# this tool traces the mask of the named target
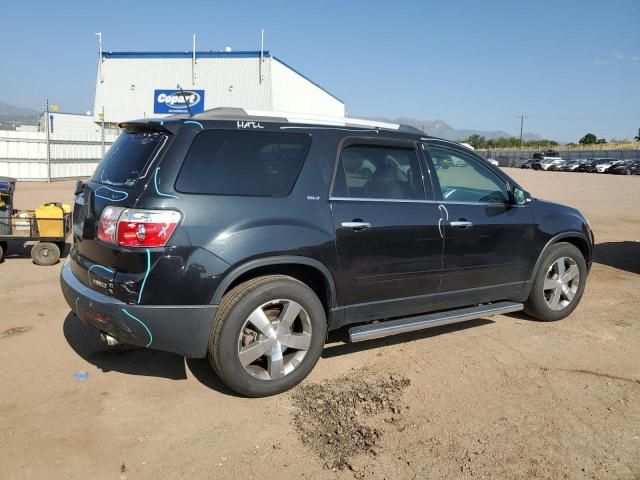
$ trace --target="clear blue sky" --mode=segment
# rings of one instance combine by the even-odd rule
[[[392,117],[406,116],[422,119],[442,119],[454,127],[519,132],[519,113],[528,115],[524,130],[561,140],[574,141],[588,131],[609,138],[633,137],[640,126],[640,0],[578,1],[454,1],[425,2],[393,1],[239,2],[199,1],[184,2],[146,1],[37,1],[7,1],[0,12],[0,101],[40,109],[47,97],[65,111],[83,112],[93,107],[97,60],[95,32],[103,31],[105,50],[191,50],[191,33],[198,34],[198,48],[218,50],[229,44],[234,50],[258,50],[260,27],[266,30],[266,48],[344,100],[349,114]]]

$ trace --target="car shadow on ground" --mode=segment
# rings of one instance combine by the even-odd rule
[[[608,242],[595,245],[594,262],[606,265],[633,273],[640,274],[640,241],[624,241],[620,242]]]
[[[328,340],[321,358],[330,358],[362,351],[371,350],[398,344],[404,344],[409,342],[431,338],[439,335],[487,325],[495,323],[492,319],[477,319],[460,323],[448,325],[376,339],[355,343],[348,343],[348,327],[343,328],[330,332]]]
[[[127,345],[108,347],[100,338],[99,332],[86,324],[70,311],[63,324],[63,333],[70,347],[82,358],[106,373],[114,371],[134,375],[161,377],[173,380],[187,380],[187,367],[192,375],[203,385],[222,394],[234,396],[239,396],[223,384],[213,371],[207,359],[185,358],[176,354]],[[495,323],[491,320],[480,319],[455,324],[357,343],[348,343],[348,329],[344,328],[331,332],[322,355],[323,358],[330,358],[360,351],[371,350],[387,346],[425,339],[439,335]]]
[[[187,368],[200,383],[211,389],[227,395],[237,395],[221,382],[212,370],[207,359],[186,359],[176,354],[127,345],[120,345],[113,347],[107,346],[100,338],[99,332],[86,324],[70,311],[63,324],[63,333],[69,345],[78,355],[104,372],[109,372],[113,371],[133,375],[160,377],[173,380],[187,380]]]

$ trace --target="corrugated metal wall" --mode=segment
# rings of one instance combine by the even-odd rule
[[[0,131],[0,176],[8,176],[23,180],[48,180],[47,151],[47,144],[46,133],[36,132],[24,132]],[[51,179],[58,179],[87,177],[91,176],[102,156],[101,134],[77,134],[50,134]],[[111,134],[105,134],[105,152],[118,136]]]
[[[272,90],[272,110],[287,112],[313,113],[330,116],[343,117],[345,113],[344,103],[337,99],[290,68],[276,59],[272,59],[271,66]]]
[[[138,118],[167,116],[160,114],[154,114],[154,91],[175,89],[178,83],[185,89],[194,89],[205,90],[204,108],[209,109],[217,107],[243,107],[264,110],[270,109],[270,81],[267,75],[261,85],[259,81],[259,58],[198,58],[196,70],[197,74],[196,82],[192,83],[192,71],[191,60],[186,58],[106,58],[102,66],[103,83],[98,82],[96,90],[95,107],[96,116],[104,108],[106,122],[119,122]]]
[[[94,116],[88,115],[73,114],[54,112],[49,112],[50,129],[51,133],[56,134],[60,132],[73,132],[78,134],[93,133],[100,133],[100,126],[94,122]],[[43,113],[40,118],[38,123],[39,131],[44,132],[46,131],[45,117],[47,114]]]
[[[232,53],[227,57],[198,57],[196,65],[196,81],[192,81],[192,61],[190,57],[174,58],[167,56],[150,56],[112,57],[106,56],[102,64],[101,77],[97,76],[94,114],[96,121],[104,106],[105,122],[115,123],[133,119],[149,117],[165,117],[167,114],[154,114],[154,90],[175,90],[178,83],[185,89],[205,90],[204,110],[219,107],[237,107],[256,110],[270,110],[338,116],[344,116],[344,104],[296,72],[270,56],[265,56],[262,71],[263,81],[260,81],[260,56],[234,57]]]

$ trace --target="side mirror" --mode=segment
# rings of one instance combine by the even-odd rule
[[[85,185],[85,184],[82,180],[78,180],[76,184],[74,195],[78,195],[82,192]]]
[[[531,203],[532,199],[531,195],[527,192],[517,187],[512,187],[511,193],[512,201],[513,205],[521,206],[525,206]]]

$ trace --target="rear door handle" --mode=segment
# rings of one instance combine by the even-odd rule
[[[343,228],[347,228],[355,230],[362,230],[371,227],[371,224],[367,222],[357,221],[353,221],[351,222],[342,222],[341,225]]]
[[[467,229],[465,228],[471,228],[473,225],[473,223],[469,221],[451,221],[450,223],[451,227]]]

